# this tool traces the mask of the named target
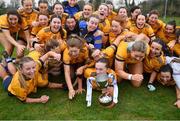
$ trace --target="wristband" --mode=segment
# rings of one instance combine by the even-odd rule
[[[129,74],[128,76],[128,80],[132,80],[132,74]]]

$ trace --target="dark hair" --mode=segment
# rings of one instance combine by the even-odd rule
[[[136,9],[140,9],[140,7],[138,6],[134,6],[130,9],[130,13],[133,13]]]
[[[52,11],[53,11],[55,6],[58,4],[62,6],[63,8],[63,5],[59,2],[58,1],[54,3],[52,7]]]
[[[118,10],[118,14],[120,10],[121,9],[125,9],[128,15],[128,9],[125,7],[120,7]]]
[[[109,68],[109,60],[107,58],[103,57],[99,59],[95,62],[98,63],[105,63],[106,64],[105,67],[108,68]]]
[[[152,43],[155,42],[161,45],[163,49],[165,43],[159,38],[156,38],[156,39],[152,41]]]
[[[158,71],[161,72],[170,72],[171,76],[173,74],[173,70],[171,66],[168,64],[161,66],[160,70]]]
[[[65,34],[65,32],[62,27],[62,24],[59,30],[60,34],[61,34],[61,38],[64,38]],[[51,21],[55,18],[59,18],[61,21],[61,17],[58,15],[55,14],[51,16],[50,22],[53,22]]]
[[[44,15],[48,17],[49,19],[49,14],[46,12],[39,12],[38,15],[38,19],[40,15]]]
[[[9,15],[14,15],[18,17],[18,24],[22,24],[22,19],[20,15],[17,11],[16,9],[9,9],[7,13],[7,17],[11,16]]]
[[[138,17],[139,16],[141,15],[145,17],[145,22],[147,17],[147,16],[143,14],[138,14],[136,17],[136,21]]]
[[[180,30],[178,30],[177,29],[176,34],[177,40],[180,35]]]
[[[111,1],[106,1],[105,3],[107,4],[111,4],[113,7],[113,3]]]
[[[26,0],[21,0],[21,4],[24,5],[24,1]],[[32,0],[31,0],[32,2],[34,1]]]
[[[39,6],[41,3],[44,3],[48,5],[48,1],[46,0],[39,0],[38,3]]]
[[[167,26],[168,25],[172,25],[174,30],[173,34],[174,32],[175,34],[176,28],[176,21],[174,20],[169,21],[166,25]]]
[[[158,10],[151,10],[149,13],[149,17],[153,14],[157,14],[155,15],[159,16],[159,14]]]
[[[74,16],[68,15],[66,18],[65,27],[64,28],[66,29],[68,37],[70,34],[75,34],[79,35],[79,23]],[[66,23],[68,19],[74,19],[76,23],[76,24],[73,30],[70,30]]]

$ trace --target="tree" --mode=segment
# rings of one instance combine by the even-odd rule
[[[2,1],[4,0],[0,1],[0,15],[4,14],[6,11],[6,7],[4,6],[6,6],[4,1]]]
[[[124,0],[125,2],[126,7],[129,9],[133,6],[135,6],[135,0]]]

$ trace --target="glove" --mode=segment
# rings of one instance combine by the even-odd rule
[[[154,84],[149,83],[147,86],[149,91],[155,91],[156,90],[155,86],[152,85]]]

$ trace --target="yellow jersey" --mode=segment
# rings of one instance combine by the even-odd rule
[[[132,47],[132,43],[134,42],[127,42],[121,41],[118,47],[117,51],[116,56],[115,55],[116,60],[125,62],[127,64],[132,64],[140,62],[136,60],[131,57],[130,52],[130,51]],[[145,54],[148,55],[149,53],[149,47],[147,43],[147,49]]]
[[[9,30],[11,34],[13,34],[19,32],[21,30],[25,31],[28,30],[28,26],[25,20],[22,19],[22,23],[20,24],[15,25],[17,26],[11,26],[8,21],[7,14],[3,14],[5,15],[1,15],[0,18],[0,29],[2,29]]]
[[[37,90],[37,84],[39,77],[39,70],[42,66],[40,62],[38,60],[36,67],[36,69],[35,74],[33,79],[27,80],[26,81],[26,86],[25,88],[21,87],[20,81],[21,77],[18,70],[15,74],[15,76],[14,74],[11,82],[9,86],[8,87],[8,91],[12,94],[16,96],[16,97],[22,101],[25,101],[28,95],[29,94],[33,92],[36,92]]]
[[[161,66],[165,65],[165,60],[166,62],[164,55],[165,54],[162,54],[158,57],[156,57],[152,58],[148,56],[146,56],[143,62],[144,71],[148,73],[152,73],[154,71],[158,72]]]
[[[31,32],[32,26],[32,22],[36,21],[38,16],[38,11],[37,11],[33,9],[34,10],[30,13],[27,13],[23,11],[18,11],[18,13],[22,16],[23,20],[24,18],[27,23],[30,29],[30,33]]]
[[[80,63],[86,62],[89,57],[88,58],[89,52],[87,48],[87,47],[85,47],[81,49],[79,54],[78,57],[73,58],[75,57],[71,57],[71,55],[69,53],[69,49],[67,48],[64,50],[63,55],[63,63],[67,65],[75,64]]]
[[[138,28],[136,25],[136,24],[131,25],[130,29],[128,29],[132,32],[136,33],[137,34],[141,34],[142,33],[146,35],[150,38],[154,37],[155,35],[153,30],[150,25],[149,25],[145,23],[144,27],[142,28]]]
[[[159,29],[161,30],[157,32],[156,36],[160,38],[161,40],[167,44],[171,41],[174,40],[176,40],[176,36],[175,33],[170,34],[166,34],[165,31],[165,24],[162,29]]]
[[[51,39],[56,39],[56,40],[60,39],[65,40],[67,37],[67,33],[65,29],[63,29],[64,35],[63,37],[60,32],[55,33],[54,34],[51,30],[49,25],[48,27],[46,27],[42,29],[38,32],[36,36],[39,41],[39,43],[45,44],[43,43],[45,43]]]

